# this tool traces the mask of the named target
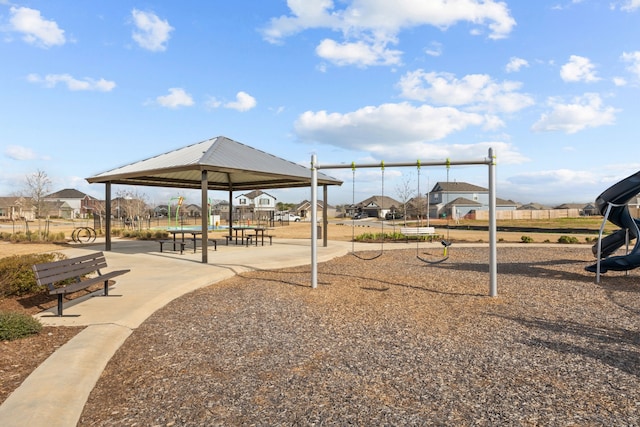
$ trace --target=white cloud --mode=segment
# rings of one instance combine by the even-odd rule
[[[169,88],[169,95],[161,96],[156,97],[156,101],[160,106],[169,108],[174,109],[185,106],[192,106],[194,102],[190,94],[189,94],[181,88]]]
[[[528,67],[529,65],[528,61],[524,59],[516,57],[511,57],[509,62],[506,66],[505,69],[508,73],[521,71],[520,70],[524,67]]]
[[[628,63],[627,70],[631,72],[636,78],[640,79],[640,51],[635,51],[633,52],[624,52],[621,56],[621,60],[626,63]]]
[[[426,55],[437,57],[442,55],[443,47],[441,43],[437,42],[431,42],[429,46],[425,50]]]
[[[507,37],[516,24],[506,4],[492,0],[435,0],[425,1],[407,0],[385,1],[351,0],[338,3],[347,5],[340,10],[332,0],[287,0],[291,14],[271,19],[269,24],[263,31],[263,35],[266,40],[273,43],[279,43],[285,38],[309,29],[326,29],[341,32],[344,38],[344,42],[326,41],[315,50],[328,61],[335,57],[345,64],[355,64],[357,58],[361,57],[367,62],[360,62],[359,65],[376,64],[398,64],[401,52],[387,49],[388,44],[397,42],[397,36],[402,30],[425,25],[434,26],[444,30],[460,22],[467,22],[475,26],[471,34],[481,34],[484,27],[489,30],[489,38],[496,39]],[[376,54],[380,56],[372,60],[370,54]],[[368,49],[363,48],[362,44],[369,45]]]
[[[625,86],[627,85],[627,81],[625,78],[621,77],[614,77],[612,80],[615,86],[622,87],[620,86]]]
[[[242,91],[241,91],[236,94],[236,100],[225,104],[224,105],[225,108],[234,109],[242,112],[247,111],[254,108],[257,104],[256,99],[247,93]]]
[[[622,10],[631,12],[636,10],[636,9],[640,8],[640,0],[626,0],[622,5],[620,8]]]
[[[579,203],[593,201],[597,196],[602,186],[602,177],[599,172],[579,170],[557,169],[518,173],[510,176],[499,185],[500,193],[508,197],[521,197],[525,193],[528,200],[518,200],[524,203],[536,201],[541,201],[545,203],[567,203],[574,202]]]
[[[132,35],[133,39],[137,42],[140,47],[152,51],[162,51],[166,50],[166,44],[170,38],[170,34],[174,29],[166,20],[162,20],[152,12],[143,12],[133,8],[132,15],[136,28]]]
[[[492,80],[490,76],[483,74],[475,74],[464,76],[461,80],[449,73],[424,72],[423,70],[417,70],[405,74],[400,80],[398,84],[401,90],[401,96],[408,99],[423,101],[430,101],[440,105],[465,106],[473,111],[506,112],[515,112],[534,104],[533,98],[529,95],[517,92],[522,87],[520,82],[506,81],[499,83]]]
[[[208,108],[217,108],[221,106],[222,104],[223,103],[214,97],[208,97],[206,101],[205,102],[205,106]]]
[[[384,150],[397,150],[399,145],[440,140],[455,132],[463,130],[470,126],[481,126],[485,124],[485,119],[482,115],[464,112],[454,108],[446,107],[438,108],[426,105],[415,107],[407,103],[400,103],[365,107],[347,114],[308,111],[300,115],[294,125],[296,133],[300,139],[307,141],[316,141],[349,149],[377,152]]]
[[[6,147],[5,152],[4,151],[5,156],[15,160],[21,160],[19,161],[27,160],[31,160],[36,158],[35,152],[29,148],[15,145],[11,145]]]
[[[117,86],[115,82],[106,80],[102,78],[98,80],[87,78],[80,80],[75,78],[68,74],[50,74],[43,77],[37,74],[31,74],[27,76],[27,80],[32,83],[39,83],[46,87],[51,88],[55,87],[59,83],[65,84],[69,90],[76,91],[95,91],[108,92],[114,89]]]
[[[391,50],[386,48],[385,44],[368,44],[362,41],[351,43],[346,42],[341,44],[329,39],[325,39],[316,47],[316,54],[320,57],[340,66],[351,65],[361,66],[384,65],[396,65],[400,64],[401,51],[396,50]]]
[[[11,7],[10,10],[11,17],[9,21],[11,26],[11,30],[22,33],[23,40],[30,44],[45,48],[58,45],[64,45],[66,41],[64,33],[64,30],[60,29],[55,21],[44,19],[41,15],[39,10],[32,9],[25,7]]]
[[[560,74],[562,79],[567,82],[594,82],[599,80],[594,71],[595,67],[588,58],[576,55],[571,55],[568,63],[564,64],[561,68]]]
[[[528,161],[515,147],[508,143],[498,141],[473,144],[447,144],[439,141],[455,132],[463,130],[471,126],[483,126],[484,119],[481,115],[463,112],[449,107],[436,108],[429,106],[414,107],[405,102],[400,104],[386,104],[376,107],[367,107],[346,114],[308,111],[299,116],[294,126],[297,137],[306,142],[315,142],[348,150],[366,151],[374,157],[405,162],[409,159],[443,159],[449,157],[472,159],[487,157],[490,146],[499,153],[500,164],[516,164]]]
[[[571,134],[590,128],[614,124],[618,110],[612,107],[604,106],[599,94],[587,93],[580,97],[576,97],[571,103],[561,103],[558,99],[550,98],[548,103],[552,108],[551,112],[543,114],[539,120],[532,126],[532,130],[537,132],[546,131],[559,131]]]

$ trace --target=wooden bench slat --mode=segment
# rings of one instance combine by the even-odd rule
[[[130,272],[130,270],[120,270],[111,272],[98,276],[82,280],[82,281],[73,283],[59,288],[55,288],[49,292],[50,294],[71,293],[76,291],[82,289],[89,287],[95,284],[107,282],[111,279],[120,275]]]
[[[48,287],[50,295],[58,295],[58,315],[62,317],[63,301],[63,295],[87,288],[98,283],[103,283],[104,295],[108,295],[108,288],[109,280],[120,275],[130,272],[130,269],[122,270],[116,270],[102,274],[100,270],[107,267],[107,264],[103,252],[98,252],[93,254],[60,260],[52,262],[32,265],[32,269],[36,278],[38,285]],[[54,284],[75,278],[75,282],[56,288]],[[88,278],[84,277],[95,273],[98,275]]]

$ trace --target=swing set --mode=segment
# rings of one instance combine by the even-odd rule
[[[412,228],[404,228],[407,230],[412,230],[416,231],[416,258],[421,261],[430,264],[438,264],[448,260],[448,248],[452,245],[449,236],[448,215],[447,218],[447,239],[442,239],[441,243],[443,247],[443,254],[442,258],[436,260],[428,259],[422,255],[429,255],[426,253],[420,253],[420,243],[423,233],[418,233],[421,229],[423,215],[420,185],[420,171],[421,163],[419,159],[417,162],[418,178],[417,190],[418,198],[418,216],[420,223],[418,227]],[[359,259],[367,261],[374,260],[380,257],[384,252],[385,230],[385,222],[381,221],[381,228],[379,236],[380,242],[380,248],[378,252],[370,257],[366,257],[356,251],[355,246],[356,237],[355,234],[356,225],[355,218],[355,212],[352,215],[352,240],[351,254]],[[385,193],[384,162],[383,160],[379,166],[381,170],[381,202],[380,211],[384,212]],[[356,165],[353,161],[351,165],[352,173],[352,206],[355,206],[356,178]],[[449,181],[449,170],[450,164],[449,159],[447,159],[447,184]]]
[[[422,162],[418,160],[414,162],[395,163],[363,164],[357,167],[362,168],[381,168],[382,184],[382,200],[384,200],[384,167],[416,167],[418,171],[418,192],[420,195],[420,167],[425,166],[447,166],[447,183],[449,179],[449,166],[476,165],[487,165],[489,170],[489,296],[497,296],[497,276],[496,217],[495,213],[496,209],[495,171],[496,159],[492,147],[488,152],[488,157],[480,160],[452,161],[448,159],[444,162]],[[341,164],[319,165],[316,155],[314,153],[311,159],[311,222],[312,227],[311,240],[311,285],[313,289],[317,288],[317,235],[314,230],[317,223],[317,191],[318,183],[317,172],[321,169],[340,169],[351,168],[353,176],[353,198],[355,198],[355,177],[356,165],[354,161],[349,165]],[[435,260],[428,259],[420,255],[420,238],[417,239],[416,258],[428,264],[438,264],[448,260],[448,248],[452,245],[449,237],[448,214],[447,216],[447,238],[441,241],[444,251],[442,258]],[[370,258],[365,258],[356,254],[354,247],[354,239],[352,239],[352,254],[363,260],[372,260],[381,256],[384,250],[384,221],[382,227],[381,246],[378,254]],[[326,211],[323,217],[323,229],[327,227]]]

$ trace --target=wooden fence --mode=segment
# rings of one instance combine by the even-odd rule
[[[538,220],[564,218],[580,217],[580,209],[547,209],[545,210],[496,210],[496,220]],[[489,211],[482,210],[475,212],[475,220],[489,220]]]

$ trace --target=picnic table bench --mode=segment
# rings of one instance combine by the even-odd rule
[[[186,241],[178,241],[170,239],[164,239],[162,240],[158,240],[158,241],[160,245],[160,252],[163,252],[163,248],[164,244],[168,244],[173,245],[173,252],[177,251],[176,247],[178,246],[179,248],[180,254],[183,254],[186,245]],[[194,251],[195,253],[195,248]]]
[[[182,255],[188,243],[187,241],[176,240],[168,239],[156,240],[160,245],[160,252],[162,253],[164,250],[164,246],[165,244],[173,246],[173,251],[176,252],[179,250],[180,254]],[[213,246],[217,252],[217,239],[207,239],[208,243],[208,246]],[[197,249],[197,240],[193,240],[193,252],[195,253]]]
[[[130,272],[130,269],[117,270],[102,274],[100,270],[108,267],[103,252],[97,252],[92,254],[45,263],[36,264],[31,267],[33,271],[38,285],[48,288],[50,295],[57,295],[57,316],[63,316],[63,296],[92,286],[99,283],[103,283],[104,291],[104,296],[108,296],[109,284],[110,279],[126,273]],[[73,279],[73,282],[59,287],[54,286],[61,282],[68,282]],[[88,278],[85,277],[94,273],[98,275]]]
[[[421,237],[422,236],[432,236],[436,235],[434,227],[401,227],[400,233],[405,236],[407,242],[411,236]]]

